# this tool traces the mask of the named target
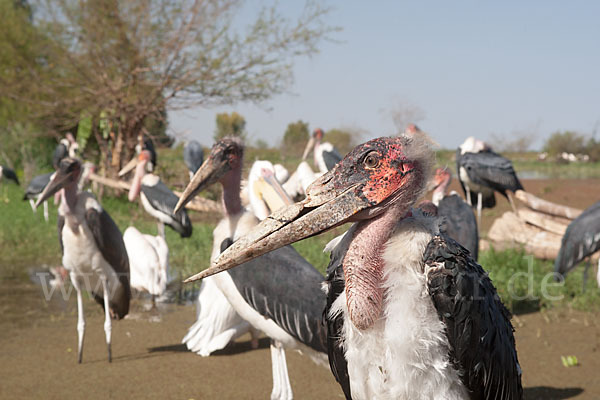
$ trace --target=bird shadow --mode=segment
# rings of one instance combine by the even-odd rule
[[[250,341],[241,341],[228,344],[225,348],[211,353],[211,356],[226,356],[240,354],[253,350]],[[148,348],[148,353],[171,352],[189,352],[189,351],[185,344],[177,343],[179,344],[160,346]],[[258,349],[264,349],[270,347],[270,339],[266,338],[259,339]]]
[[[585,391],[581,388],[556,388],[544,386],[538,386],[534,387],[524,388],[524,400],[559,400],[568,399],[577,396]]]

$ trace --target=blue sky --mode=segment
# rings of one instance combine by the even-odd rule
[[[249,136],[253,139],[261,138],[272,144],[278,143],[288,123],[301,119],[311,126],[326,129],[348,127],[365,131],[364,139],[393,134],[396,130],[388,111],[403,105],[420,107],[425,117],[418,124],[444,147],[455,148],[469,135],[488,140],[492,134],[510,137],[517,132],[535,132],[538,137],[535,147],[540,147],[546,137],[556,130],[574,130],[588,134],[600,128],[600,1],[372,1],[329,1],[334,9],[328,17],[329,22],[344,29],[335,36],[342,44],[325,43],[315,57],[296,60],[294,71],[295,79],[290,94],[277,96],[260,107],[248,104],[206,109],[194,109],[169,115],[172,133],[196,139],[206,146],[212,145],[216,113],[237,111],[246,118]],[[292,13],[299,2],[281,2],[285,12]]]

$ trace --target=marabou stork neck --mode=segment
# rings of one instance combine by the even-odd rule
[[[521,376],[509,313],[498,298],[496,291],[484,270],[474,262],[467,252],[438,229],[438,221],[410,209],[426,187],[434,156],[427,143],[417,137],[377,138],[355,148],[333,169],[309,186],[306,199],[275,213],[234,244],[220,256],[212,267],[188,279],[193,280],[227,269],[290,243],[322,232],[350,221],[356,222],[346,234],[327,245],[333,250],[327,278],[328,298],[324,316],[328,331],[327,341],[330,365],[347,398],[362,399],[518,399],[522,397]]]
[[[90,192],[78,192],[78,182],[82,169],[81,164],[78,160],[68,157],[61,160],[57,171],[36,202],[36,207],[57,192],[60,192],[61,200],[59,208],[58,227],[59,239],[63,253],[62,261],[64,266],[70,273],[71,281],[77,292],[78,316],[78,363],[82,361],[85,321],[82,298],[82,289],[88,290],[103,307],[105,311],[105,320],[104,327],[108,351],[108,361],[112,360],[111,347],[111,336],[112,328],[111,317],[121,319],[128,313],[130,297],[129,270],[128,258],[120,230],[109,215]]]
[[[4,178],[8,180],[12,180],[16,185],[20,184],[16,174],[15,171],[8,167],[3,165],[0,165],[0,181]]]
[[[453,191],[448,195],[446,192],[452,178],[450,171],[445,168],[437,168],[435,174],[433,181],[435,188],[432,197],[432,201],[436,208],[436,215],[442,218],[443,231],[450,237],[467,249],[471,254],[474,260],[478,260],[478,246],[479,242],[477,222],[472,209],[457,193]]]
[[[287,371],[284,348],[301,350],[316,361],[324,361],[325,348],[325,333],[321,324],[322,312],[327,300],[320,288],[324,277],[289,245],[256,259],[235,270],[202,281],[202,285],[216,287],[226,298],[239,317],[272,339],[271,348],[274,384],[271,399],[292,399],[292,391]],[[213,259],[258,223],[254,214],[243,209],[240,198],[240,188],[243,148],[241,141],[234,138],[225,138],[215,144],[203,166],[197,171],[179,201],[177,208],[183,207],[196,194],[211,184],[218,182],[222,184],[225,217],[214,230]]]
[[[158,229],[159,235],[165,238],[164,229],[165,224],[169,226],[174,230],[179,233],[182,238],[190,237],[192,233],[192,224],[185,208],[176,212],[173,210],[179,199],[160,179],[157,175],[148,172],[148,166],[152,159],[152,153],[147,150],[142,150],[138,156],[133,159],[119,172],[119,176],[123,176],[134,168],[136,169],[128,196],[129,201],[134,201],[139,194],[143,207],[147,212],[158,220]]]
[[[562,239],[561,246],[557,257],[555,260],[555,273],[565,276],[582,261],[596,252],[600,249],[600,200],[588,208],[580,215],[570,223]],[[587,271],[589,267],[589,259],[584,272],[584,290],[587,279]],[[597,278],[598,285],[600,288],[600,262],[599,260]]]
[[[309,140],[303,154],[302,160],[304,161],[312,149],[314,153],[314,163],[319,169],[321,173],[325,173],[333,168],[342,158],[340,154],[331,143],[327,142],[321,143],[324,135],[323,129],[317,128]]]
[[[510,195],[509,191],[515,192],[523,188],[509,160],[494,152],[483,142],[470,136],[456,151],[457,174],[469,205],[474,206],[474,199],[477,195],[477,212],[478,222],[481,223],[481,214],[482,208],[493,208],[496,203],[494,192],[498,192],[508,199],[514,211],[518,216],[518,212]]]
[[[189,171],[190,180],[195,173],[200,167],[204,160],[204,156],[203,149],[199,142],[192,140],[185,145],[183,155],[184,161]]]

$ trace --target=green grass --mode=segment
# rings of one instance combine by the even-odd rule
[[[600,305],[600,295],[594,275],[596,269],[590,268],[587,290],[582,294],[583,266],[579,266],[568,277],[564,284],[557,285],[552,278],[553,263],[536,259],[518,250],[497,251],[493,250],[480,252],[480,264],[487,270],[503,301],[514,312],[523,312],[552,307],[571,307],[583,310],[597,310]],[[23,192],[22,188],[3,182],[0,187],[0,280],[28,280],[28,269],[61,264],[56,227],[56,208],[50,200],[50,222],[44,222],[41,208],[36,215],[32,213],[28,202],[21,200]],[[166,237],[170,250],[170,265],[174,274],[180,277],[186,277],[208,267],[212,244],[212,234],[217,218],[191,212],[194,228],[192,238],[181,239],[178,234],[167,227]],[[157,234],[156,222],[136,203],[130,203],[123,197],[105,197],[102,201],[103,206],[111,215],[123,232],[131,224],[144,233]],[[329,254],[323,253],[323,249],[327,242],[343,232],[345,228],[341,227],[329,232],[294,244],[295,248],[323,274],[329,262]]]

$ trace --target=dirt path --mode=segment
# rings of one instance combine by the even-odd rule
[[[262,338],[259,350],[251,350],[246,338],[213,356],[203,358],[189,352],[179,342],[196,316],[192,306],[161,305],[158,314],[159,322],[151,322],[153,314],[142,310],[141,301],[135,301],[131,317],[115,324],[113,331],[113,364],[107,363],[103,329],[103,319],[99,308],[91,300],[86,303],[87,326],[83,365],[76,364],[76,316],[74,312],[74,299],[62,305],[55,301],[46,306],[38,287],[25,283],[9,289],[5,283],[0,289],[3,318],[0,324],[0,399],[123,399],[265,399],[269,397],[272,383],[268,341]],[[526,399],[600,399],[600,325],[599,314],[586,313],[564,310],[518,316],[515,321],[518,350],[523,371]],[[288,352],[287,357],[293,390],[296,399],[321,399],[344,398],[328,369],[314,364],[310,359],[295,352]],[[576,355],[581,366],[564,368],[560,356]],[[22,306],[16,309],[15,297],[23,299]]]

